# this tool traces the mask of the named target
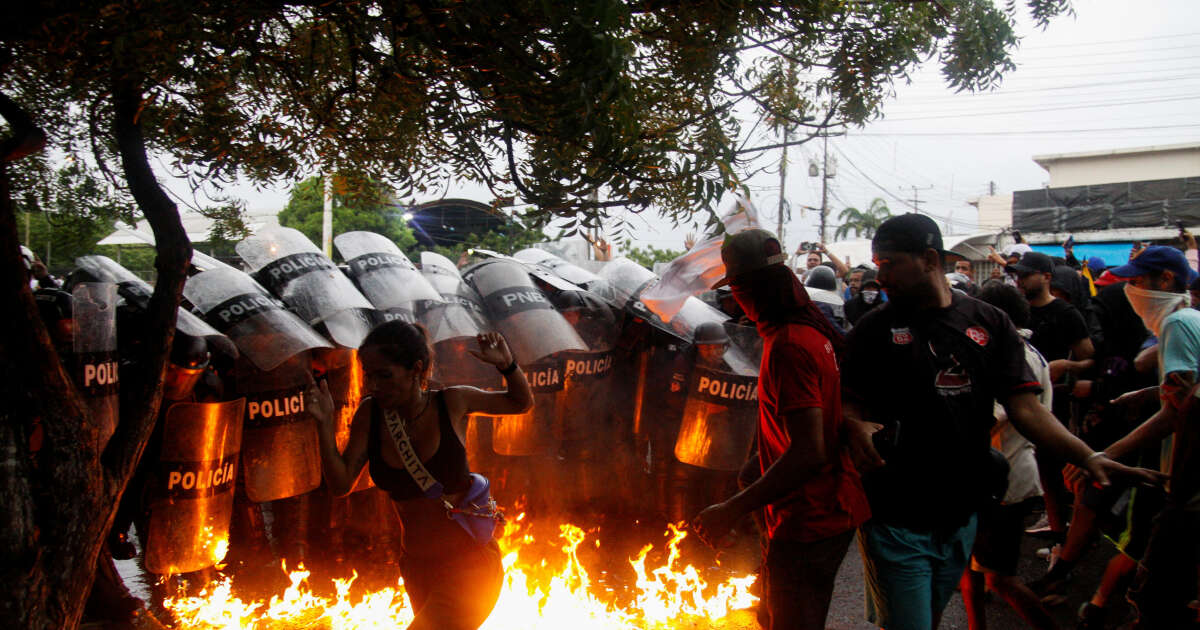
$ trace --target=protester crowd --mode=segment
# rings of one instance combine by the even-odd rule
[[[237,248],[254,276],[202,256],[195,262],[164,382],[163,415],[118,514],[107,549],[119,559],[139,553],[127,535],[136,531],[148,573],[201,573],[214,563],[198,540],[205,527],[229,532],[231,570],[270,572],[277,558],[398,564],[419,612],[415,627],[477,627],[487,616],[498,592],[497,497],[538,514],[614,514],[690,521],[699,538],[715,546],[752,529],[762,544],[760,623],[767,629],[823,628],[839,566],[856,538],[865,569],[868,621],[891,630],[935,628],[949,600],[961,592],[972,629],[983,628],[985,591],[996,593],[1033,628],[1056,628],[1048,607],[1062,605],[1067,582],[1095,582],[1095,594],[1078,609],[1078,628],[1116,627],[1109,610],[1128,593],[1139,629],[1200,626],[1200,474],[1193,451],[1200,436],[1194,404],[1200,361],[1200,317],[1189,292],[1198,290],[1196,244],[1139,246],[1121,266],[1075,259],[1070,242],[1056,258],[1019,243],[995,254],[990,278],[978,280],[970,263],[945,250],[935,222],[913,213],[886,220],[872,239],[873,264],[850,268],[818,244],[798,252],[794,270],[776,237],[758,228],[727,235],[720,251],[726,274],[712,290],[683,302],[673,317],[661,317],[638,299],[654,275],[627,260],[611,261],[596,275],[540,251],[459,264],[425,254],[418,269],[397,250],[362,233],[338,241],[347,262],[341,269],[287,231]],[[61,354],[80,364],[139,369],[139,330],[151,288],[104,257],[84,257],[66,280],[55,279],[28,253],[27,262],[38,305]],[[1045,574],[1027,584],[1016,575],[1024,536],[1046,540]],[[93,596],[94,608],[127,609],[105,555]],[[86,388],[95,415],[115,425],[116,376],[107,386]],[[120,303],[108,334],[84,318],[91,303]],[[1086,553],[1111,555],[1102,576],[1076,571]],[[235,436],[241,450],[211,450],[216,434]],[[196,462],[211,462],[207,488],[175,486],[206,474]],[[204,423],[208,442],[186,436],[187,423]],[[361,362],[363,385],[355,391],[354,362]]]
[[[1182,234],[1186,252],[1169,245],[1139,245],[1125,263],[1108,269],[1099,257],[1080,263],[1069,240],[1056,258],[1019,243],[993,255],[992,276],[978,283],[967,260],[942,249],[941,235],[932,220],[913,214],[887,220],[872,240],[875,264],[850,270],[837,259],[821,262],[822,246],[796,252],[805,265],[795,270],[817,302],[835,268],[844,283],[842,311],[820,304],[826,327],[790,317],[754,317],[767,343],[761,372],[759,447],[763,477],[732,498],[703,511],[694,523],[701,536],[715,545],[736,515],[765,506],[768,517],[764,627],[776,628],[822,627],[837,565],[829,559],[846,550],[846,533],[857,530],[867,580],[868,620],[886,629],[935,628],[949,599],[961,591],[971,629],[985,628],[984,593],[989,589],[1013,608],[1030,628],[1056,628],[1048,607],[1062,605],[1067,581],[1091,582],[1096,592],[1078,607],[1078,628],[1113,628],[1124,621],[1108,613],[1127,594],[1139,628],[1197,628],[1200,600],[1196,577],[1200,568],[1200,491],[1192,449],[1200,433],[1192,403],[1200,359],[1200,312],[1192,308],[1189,290],[1199,288],[1195,240]],[[728,237],[723,254],[736,297],[768,273],[779,242],[760,231]],[[1027,585],[1016,575],[1024,535],[1046,540],[1047,571]],[[780,304],[797,311],[783,281],[772,293],[737,299],[755,302],[760,313]],[[1112,556],[1102,576],[1074,571],[1088,552]],[[814,345],[799,338],[771,347],[784,329],[822,329]],[[785,360],[798,381],[768,381],[768,367]],[[822,344],[837,355],[837,365],[817,369]],[[800,594],[814,601],[801,608],[792,601]],[[835,458],[849,452],[854,468]],[[839,527],[828,528],[831,511]]]

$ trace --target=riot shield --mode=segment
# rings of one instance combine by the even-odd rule
[[[563,352],[561,356],[564,362],[563,414],[560,418],[559,429],[563,441],[594,440],[604,437],[604,424],[598,421],[609,416],[613,406],[611,380],[614,363],[613,345],[616,339],[616,322],[612,312],[605,303],[588,293],[583,291],[555,295],[552,299],[563,316],[587,345],[587,350]]]
[[[239,455],[241,448],[244,398],[218,403],[176,403],[167,410],[163,423],[163,437],[159,467],[152,486],[145,549],[145,566],[148,571],[161,575],[185,573],[212,566],[223,559],[228,543]]]
[[[255,279],[280,298],[305,321],[312,325],[323,324],[333,342],[344,347],[357,348],[370,329],[372,305],[320,250],[296,229],[283,227],[269,227],[238,243],[235,250],[254,271]]]
[[[469,268],[463,280],[474,287],[482,297],[491,320],[506,339],[518,363],[529,365],[555,353],[573,350],[584,351],[588,349],[575,331],[553,307],[541,290],[535,285],[524,267],[512,261],[497,259],[482,262]]]
[[[114,432],[119,418],[119,372],[117,354],[116,304],[117,296],[117,285],[110,282],[80,282],[73,289],[75,381],[90,408],[98,439],[98,446],[102,449]]]
[[[270,372],[260,370],[249,361],[239,361],[235,367],[236,389],[246,398],[243,456],[244,484],[249,500],[260,503],[299,495],[319,487],[321,479],[321,465],[316,420],[305,412],[305,391],[311,379],[311,356],[306,352],[294,356]]]
[[[495,369],[475,359],[467,350],[476,348],[475,336],[483,332],[490,332],[492,328],[486,317],[482,301],[477,292],[463,281],[456,267],[445,256],[423,251],[421,274],[440,296],[440,300],[419,302],[417,306],[418,318],[427,331],[434,346],[434,380],[441,386],[470,385],[486,389],[500,388],[503,384]]]
[[[75,259],[76,265],[100,281],[116,283],[118,294],[131,304],[146,312],[154,289],[149,284],[108,257],[100,255],[87,255]],[[231,340],[198,317],[181,307],[177,312],[176,326],[177,330],[191,337],[204,339],[210,343],[212,348],[229,357],[236,357],[238,353],[235,345]]]
[[[437,292],[392,241],[378,234],[362,231],[342,233],[333,240],[348,267],[347,273],[372,304],[383,313],[386,320],[399,319],[412,323],[416,322],[416,304],[423,302],[440,302],[441,298]]]
[[[349,442],[352,421],[364,395],[365,381],[357,349],[336,348],[315,352],[313,358],[313,371],[322,375],[329,388],[335,411],[335,442],[339,452],[344,452]],[[365,466],[356,482],[352,486],[351,493],[374,486]]]
[[[184,286],[184,295],[204,316],[213,327],[233,340],[243,357],[249,359],[260,370],[271,371],[292,356],[310,349],[332,347],[329,343],[295,315],[283,308],[275,298],[264,292],[250,276],[231,268],[224,267],[202,272],[190,278]]]
[[[561,278],[569,282],[584,288],[591,289],[593,284],[601,281],[599,276],[549,252],[538,248],[528,248],[517,252],[512,256],[516,259],[525,263],[540,266],[554,273]]]
[[[847,321],[845,316],[844,299],[841,295],[836,292],[814,287],[805,287],[805,289],[811,299],[818,304],[824,304],[828,305],[836,324],[843,328],[847,328]]]
[[[737,373],[731,370],[696,365],[690,375],[684,412],[673,454],[679,461],[710,470],[738,471],[751,451],[757,424],[758,391],[756,374]]]
[[[707,321],[722,322],[729,319],[728,315],[706,304],[694,296],[687,298],[680,309],[669,322],[664,321],[643,304],[638,297],[659,279],[651,271],[626,258],[618,258],[605,265],[600,274],[605,283],[598,291],[600,296],[618,305],[630,314],[645,320],[657,328],[672,335],[685,342],[689,342],[696,326]]]
[[[429,333],[431,342],[437,343],[458,337],[474,337],[480,333],[492,330],[485,313],[482,300],[476,291],[465,283],[454,264],[443,256],[429,252],[421,252],[421,274],[441,297],[441,302],[424,302],[418,304],[418,317]]]
[[[497,416],[494,421],[492,439],[495,452],[501,455],[536,455],[548,453],[554,446],[555,441],[553,429],[560,410],[561,399],[559,395],[564,387],[564,362],[560,359],[552,357],[546,360],[522,366],[534,396],[534,407],[529,411],[520,415]]]

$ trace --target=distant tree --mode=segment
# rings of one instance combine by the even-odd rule
[[[16,204],[18,232],[21,242],[32,250],[56,273],[62,273],[71,267],[75,257],[96,252],[96,243],[112,232],[117,218],[128,215],[129,208],[118,205],[118,197],[99,174],[75,161],[53,170],[44,159],[22,161],[15,174],[21,184],[28,187]]]
[[[838,214],[841,224],[834,233],[835,240],[839,240],[849,235],[850,231],[854,232],[856,237],[871,238],[880,225],[888,218],[892,216],[889,208],[884,200],[880,198],[874,198],[864,212],[854,207],[847,207]]]
[[[679,250],[662,249],[649,245],[642,247],[631,247],[622,251],[620,255],[624,256],[648,269],[653,269],[655,263],[662,262],[668,262],[684,254],[684,252]]]
[[[394,203],[390,189],[382,183],[370,181],[364,183],[353,179],[335,176],[333,188],[333,234],[363,230],[377,233],[395,242],[401,250],[409,250],[417,241],[402,215],[404,211]],[[292,189],[287,206],[277,215],[281,225],[298,229],[317,245],[321,245],[324,198],[324,180],[320,175],[305,179]]]

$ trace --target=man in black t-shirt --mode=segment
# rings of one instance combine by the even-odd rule
[[[1007,266],[1005,270],[1016,275],[1019,288],[1023,291],[1030,305],[1030,342],[1049,363],[1051,382],[1055,384],[1052,413],[1067,427],[1078,426],[1071,420],[1074,381],[1077,374],[1092,367],[1094,350],[1083,315],[1070,302],[1056,298],[1050,293],[1055,265],[1050,257],[1037,251],[1024,254],[1018,263]],[[1046,507],[1046,523],[1052,539],[1061,544],[1067,531],[1065,511],[1067,491],[1062,481],[1063,461],[1039,448],[1037,459]]]
[[[976,512],[989,493],[989,433],[994,399],[1003,403],[1013,425],[1037,445],[1054,450],[1086,470],[1104,485],[1112,474],[1153,482],[1151,472],[1127,468],[1093,451],[1056,421],[1035,397],[1040,387],[1026,366],[1023,345],[1008,317],[996,308],[950,290],[942,269],[945,254],[939,229],[927,216],[909,214],[891,218],[880,226],[872,242],[880,283],[889,293],[889,302],[865,315],[850,333],[842,373],[848,445],[864,476],[874,518],[860,528],[868,595],[868,620],[891,630],[935,628],[969,557],[974,538]]]
[[[1029,252],[1024,255],[1018,263],[1007,266],[1006,270],[1017,275],[1019,288],[1023,291],[1031,307],[1030,329],[1034,332],[1029,342],[1050,362],[1052,381],[1058,381],[1056,377],[1068,372],[1076,373],[1089,367],[1094,351],[1084,318],[1077,308],[1069,302],[1055,298],[1051,293],[1051,287],[1054,265],[1049,256],[1036,252]]]

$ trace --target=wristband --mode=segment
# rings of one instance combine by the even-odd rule
[[[519,366],[514,359],[509,365],[503,368],[497,368],[500,373],[505,376],[510,375],[517,370]]]
[[[1107,454],[1103,451],[1095,451],[1084,460],[1083,465],[1085,465],[1095,459],[1099,457],[1107,457]]]

